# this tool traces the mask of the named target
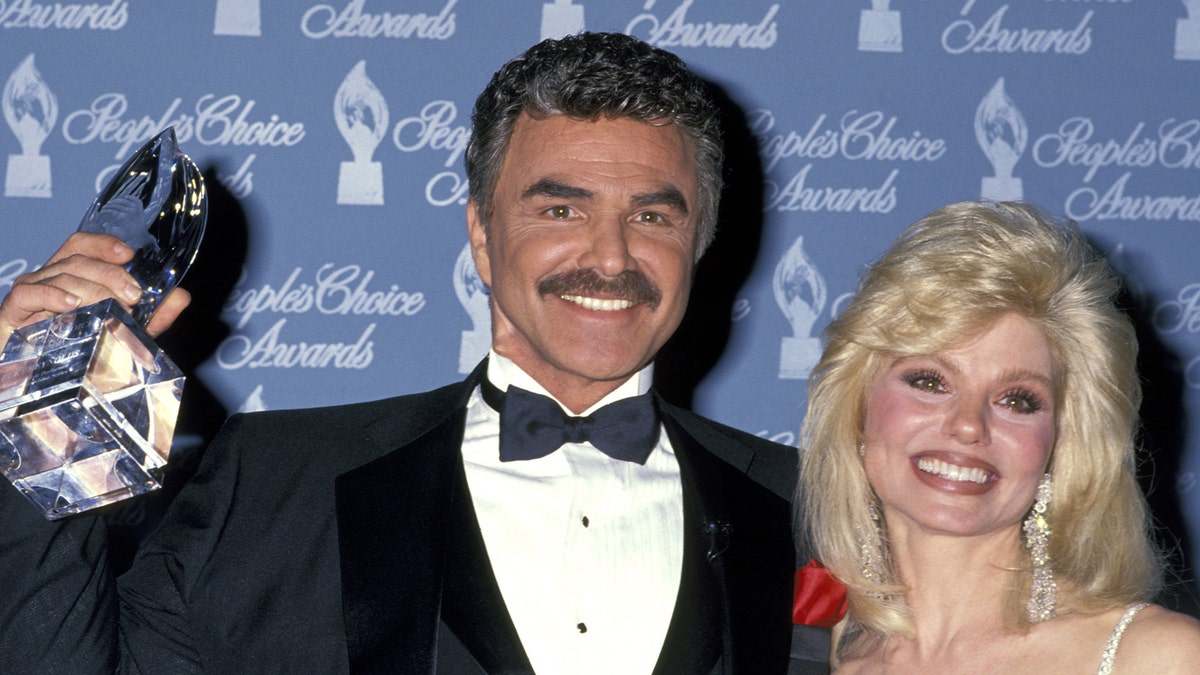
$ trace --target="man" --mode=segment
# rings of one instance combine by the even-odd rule
[[[471,188],[467,217],[472,256],[490,292],[494,342],[490,356],[465,382],[424,394],[333,408],[234,416],[208,450],[202,465],[127,573],[114,583],[103,564],[103,524],[88,515],[57,526],[45,523],[9,489],[1,499],[0,555],[15,579],[0,620],[31,635],[27,640],[6,628],[0,656],[39,657],[76,671],[116,666],[139,672],[206,672],[771,673],[788,669],[793,554],[788,500],[795,478],[795,452],[708,421],[657,400],[650,390],[653,358],[683,317],[696,262],[713,236],[722,169],[717,112],[700,81],[675,57],[624,35],[585,34],[537,45],[499,71],[477,101],[466,165]],[[108,239],[75,236],[42,270],[22,278],[0,308],[0,329],[122,289],[126,281],[112,270],[124,259]],[[150,328],[163,329],[186,302],[176,297]],[[544,408],[570,421],[542,421]]]

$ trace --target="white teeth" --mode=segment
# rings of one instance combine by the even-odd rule
[[[562,295],[560,299],[577,304],[587,309],[597,311],[616,311],[626,309],[635,305],[633,301],[622,299],[603,299],[574,295]]]
[[[948,463],[941,460],[921,457],[918,461],[918,468],[924,472],[934,474],[946,480],[961,482],[971,482],[979,484],[986,484],[989,480],[988,473],[981,469],[963,467]]]

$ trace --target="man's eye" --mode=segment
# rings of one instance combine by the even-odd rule
[[[639,213],[637,217],[638,221],[645,224],[661,224],[667,221],[660,213],[651,211]]]
[[[557,219],[565,219],[571,217],[572,213],[572,209],[568,206],[559,205],[551,207],[545,212],[551,217]]]

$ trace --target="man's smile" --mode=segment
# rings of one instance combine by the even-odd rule
[[[626,299],[604,299],[579,295],[564,294],[559,296],[562,300],[576,304],[590,310],[599,311],[618,311],[630,308],[638,304],[637,302]]]

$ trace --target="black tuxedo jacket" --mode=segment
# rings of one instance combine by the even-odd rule
[[[532,672],[492,575],[465,482],[460,452],[467,400],[482,369],[465,382],[423,394],[331,408],[234,415],[205,454],[201,468],[176,499],[159,531],[142,547],[131,569],[114,582],[105,571],[103,522],[93,516],[47,524],[10,488],[0,502],[0,561],[15,579],[0,604],[0,663],[68,672],[219,673],[255,672],[518,673]],[[670,629],[655,673],[782,673],[788,670],[792,578],[795,569],[788,499],[795,477],[795,452],[659,402],[663,420],[679,459],[684,489],[684,573]]]

